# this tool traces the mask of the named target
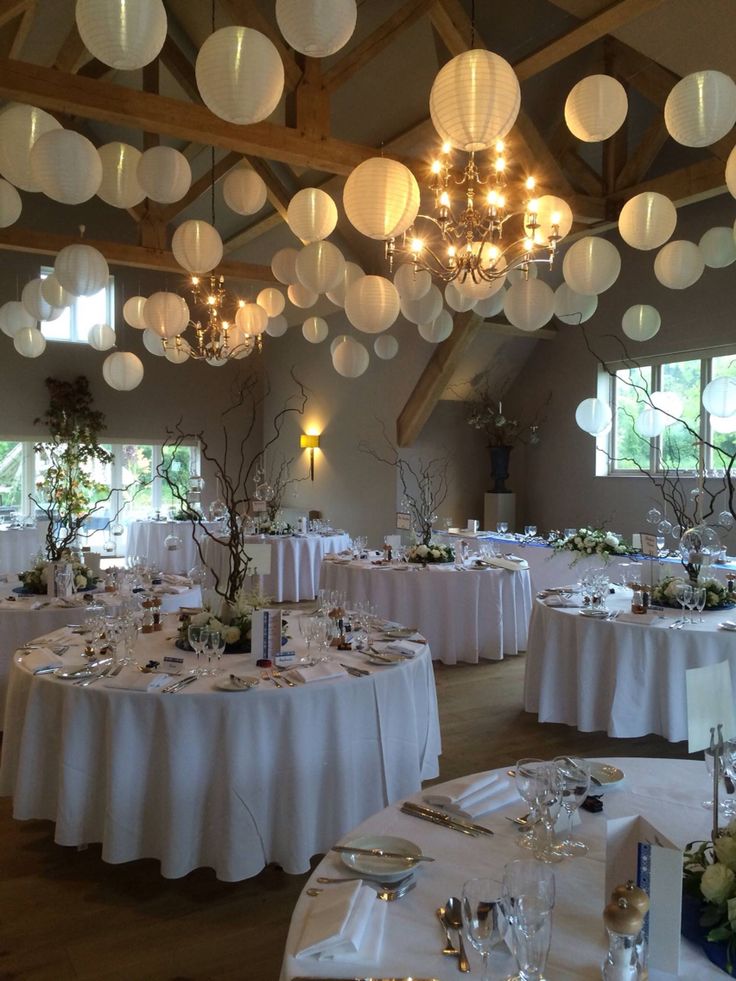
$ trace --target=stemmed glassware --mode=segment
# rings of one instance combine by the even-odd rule
[[[590,784],[590,767],[586,760],[566,756],[554,758],[553,763],[557,769],[561,779],[563,792],[561,801],[561,805],[568,817],[568,828],[565,838],[557,846],[561,855],[572,857],[587,853],[588,847],[585,843],[574,838],[572,832],[574,814],[588,795]]]
[[[207,656],[207,662],[208,666],[205,673],[215,675],[219,673],[219,662],[224,652],[226,644],[223,634],[218,630],[208,628],[204,636],[203,651]],[[214,657],[218,666],[212,668],[212,657]]]
[[[194,625],[189,625],[187,635],[189,643],[195,652],[197,660],[196,667],[190,672],[196,676],[202,676],[207,673],[205,667],[200,663],[207,641],[207,635],[210,629],[206,626]]]
[[[490,981],[489,956],[492,949],[503,941],[499,925],[500,892],[499,883],[491,878],[474,878],[464,883],[462,888],[461,903],[462,919],[465,936],[471,945],[480,953],[482,965],[481,981]]]
[[[508,522],[502,521],[497,523],[497,533],[500,535],[505,535],[508,531]]]
[[[552,870],[531,860],[515,860],[505,866],[502,893],[502,908],[510,929],[512,951],[518,962],[518,974],[508,981],[542,981],[551,942],[552,912],[555,900],[555,880]]]
[[[682,618],[683,622],[687,623],[688,619],[685,615],[685,609],[691,599],[692,593],[692,586],[686,583],[677,583],[675,590],[677,599],[682,608]]]
[[[553,842],[555,821],[560,809],[563,795],[563,785],[556,766],[551,763],[535,759],[522,759],[516,765],[516,786],[520,795],[531,807],[529,818],[532,826],[530,831],[519,838],[520,846],[533,850],[534,857],[545,863],[553,863],[561,861],[563,856]]]

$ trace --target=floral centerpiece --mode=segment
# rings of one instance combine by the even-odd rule
[[[44,594],[48,593],[48,587],[52,566],[45,558],[38,558],[31,569],[17,574],[26,592],[36,594]],[[84,591],[94,588],[97,582],[96,574],[80,562],[72,559],[68,552],[59,559],[72,565],[74,589],[78,591]]]
[[[683,933],[689,939],[701,944],[708,957],[729,974],[733,975],[736,956],[736,821],[732,821],[716,841],[695,842],[688,845],[684,853],[683,862]]]
[[[423,565],[453,562],[455,557],[454,550],[451,546],[434,542],[430,542],[427,544],[418,544],[408,547],[406,551],[406,558],[408,562],[423,564]]]
[[[561,535],[557,532],[551,531],[549,543],[555,552],[571,552],[575,556],[572,564],[584,557],[595,555],[600,557],[607,561],[613,556],[636,554],[636,550],[617,535],[609,531],[581,526],[574,534],[566,535]]]
[[[256,610],[265,607],[269,602],[269,598],[257,592],[248,593],[240,592],[232,603],[222,605],[219,615],[207,606],[201,611],[194,613],[185,612],[180,615],[178,633],[178,646],[189,649],[188,634],[189,626],[207,626],[220,632],[226,642],[226,649],[232,653],[250,651],[252,613]]]
[[[283,520],[276,519],[272,520],[267,517],[263,517],[258,523],[258,533],[261,534],[286,536],[294,534],[294,529],[291,524]]]
[[[656,605],[678,608],[680,604],[677,595],[678,586],[685,584],[692,585],[688,580],[674,576],[668,576],[659,581],[652,590],[652,602]],[[706,589],[706,609],[728,608],[734,606],[734,600],[724,584],[714,578],[700,579],[697,586]]]

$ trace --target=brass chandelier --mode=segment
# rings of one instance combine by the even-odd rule
[[[242,359],[250,355],[254,349],[262,350],[262,340],[260,334],[256,337],[249,333],[238,321],[238,313],[246,307],[246,301],[234,297],[226,290],[224,276],[211,273],[204,278],[193,275],[190,282],[191,303],[193,314],[189,324],[194,331],[194,339],[190,342],[179,336],[168,340],[165,345],[169,351],[185,348],[190,358],[207,361],[210,365],[219,366],[233,359]]]

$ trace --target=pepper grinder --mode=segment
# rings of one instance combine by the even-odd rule
[[[629,880],[623,885],[619,885],[613,890],[611,898],[614,903],[620,898],[626,899],[627,903],[639,911],[644,922],[650,907],[650,900],[647,892],[635,884],[633,880]],[[647,962],[647,953],[646,936],[642,928],[636,940],[638,957],[642,967],[646,968]]]
[[[643,914],[624,897],[620,896],[609,903],[605,908],[603,917],[608,937],[608,951],[602,965],[601,974],[603,981],[647,981],[648,972],[639,959],[637,943],[643,924]]]

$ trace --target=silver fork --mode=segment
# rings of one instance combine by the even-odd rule
[[[285,682],[288,687],[297,687],[297,685],[287,674],[279,670],[275,670],[271,672],[272,678],[277,678]]]

